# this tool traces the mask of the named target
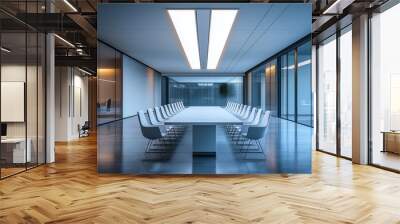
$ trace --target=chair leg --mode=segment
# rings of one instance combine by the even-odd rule
[[[149,140],[146,147],[145,152],[148,153],[152,142],[153,141],[149,139]]]

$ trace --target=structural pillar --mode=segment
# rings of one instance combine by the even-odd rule
[[[365,14],[353,19],[352,28],[352,93],[353,97],[352,102],[352,162],[359,164],[368,164],[368,88],[368,15]]]

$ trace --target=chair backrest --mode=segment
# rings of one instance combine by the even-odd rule
[[[169,117],[165,110],[164,106],[160,106],[161,113],[164,119],[168,119],[170,116]]]
[[[141,127],[150,127],[152,126],[146,116],[144,111],[142,110],[141,109],[138,113],[139,122]]]
[[[171,114],[170,112],[167,105],[164,105],[164,109],[168,117],[171,117],[172,116],[172,112]]]
[[[250,114],[251,106],[247,106],[245,111],[242,117],[242,119],[247,120]]]
[[[159,127],[157,126],[153,126],[148,123],[146,116],[144,112],[145,111],[140,110],[138,113],[139,124],[140,124],[142,134],[145,138],[150,139],[157,139],[162,137],[161,131]]]
[[[263,127],[267,127],[269,123],[270,113],[270,111],[265,111],[265,112],[260,121],[258,125],[256,126]]]
[[[270,111],[266,111],[262,117],[259,125],[255,126],[250,126],[248,129],[247,135],[246,137],[250,139],[256,140],[260,139],[264,137],[267,129],[268,127],[270,115]]]
[[[250,106],[246,105],[245,104],[242,110],[239,115],[240,117],[244,117],[245,114],[248,108],[250,108]]]
[[[165,119],[162,115],[160,108],[161,107],[155,107],[155,111],[156,117],[159,122],[164,122],[165,120]]]
[[[177,103],[175,103],[172,105],[174,110],[177,112],[179,112],[180,111],[178,107],[177,108]]]
[[[171,104],[168,104],[167,107],[171,115],[174,115],[175,113],[172,109],[172,108]]]
[[[148,110],[147,110],[150,121],[150,123],[153,125],[157,125],[161,123],[156,119],[155,114],[155,112],[153,108],[148,108]]]
[[[236,111],[235,112],[236,115],[240,115],[241,112],[244,106],[243,104],[239,104],[239,105]]]
[[[258,110],[253,120],[250,125],[255,126],[253,125],[258,125],[260,122],[261,117],[262,113],[262,109],[258,109]]]
[[[251,111],[245,122],[252,122],[255,118],[257,108],[255,107],[254,106],[251,110]]]

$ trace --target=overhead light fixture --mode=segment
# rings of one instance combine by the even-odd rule
[[[8,53],[9,53],[11,52],[12,51],[4,47],[1,47],[1,51]]]
[[[335,15],[338,14],[342,14],[344,9],[346,8],[354,2],[356,0],[337,0],[327,8],[322,14],[326,15],[327,14],[331,14]]]
[[[208,56],[207,69],[216,69],[218,65],[221,56],[229,35],[237,14],[239,10],[211,10],[210,28],[209,37]]]
[[[81,68],[77,67],[79,71],[80,71],[90,76],[93,75],[93,74]]]
[[[69,6],[69,8],[71,8],[74,12],[78,12],[78,10],[67,0],[63,0],[65,4]]]
[[[69,46],[73,48],[75,48],[75,45],[68,41],[62,37],[56,34],[53,35],[63,42]]]
[[[187,59],[192,70],[193,69],[200,69],[200,61],[198,39],[197,31],[196,14],[196,10],[167,10],[179,39],[182,47],[185,53]]]

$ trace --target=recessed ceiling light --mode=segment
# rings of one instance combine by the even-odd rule
[[[198,39],[197,31],[196,14],[196,10],[167,10],[179,39],[188,61],[191,69],[200,69],[200,61]]]
[[[208,56],[207,69],[216,69],[218,65],[221,56],[227,40],[232,27],[236,17],[238,10],[211,10],[210,28],[209,37]]]
[[[68,0],[64,0],[64,3],[68,5],[74,12],[78,12],[78,11]]]

